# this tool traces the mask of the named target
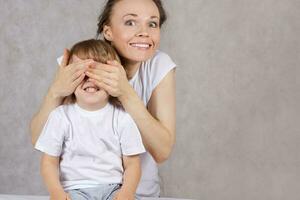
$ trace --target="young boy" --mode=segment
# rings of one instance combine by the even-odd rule
[[[78,200],[127,199],[129,200],[134,199],[135,192],[140,178],[140,165],[139,154],[144,153],[145,151],[139,131],[132,118],[120,108],[118,101],[114,98],[109,96],[108,93],[91,82],[86,78],[76,89],[74,93],[67,100],[72,103],[57,107],[50,115],[34,148],[44,152],[41,163],[41,172],[45,183],[50,194],[50,199],[57,200],[63,200],[67,199]],[[110,45],[103,41],[93,39],[80,42],[71,47],[69,64],[77,62],[86,59],[92,59],[98,62],[106,63],[109,60],[119,60],[116,52]]]

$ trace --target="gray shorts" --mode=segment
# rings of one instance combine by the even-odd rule
[[[75,189],[67,191],[69,194],[72,200],[113,200],[114,196],[116,193],[121,187],[121,185],[119,184],[105,184],[90,188]]]

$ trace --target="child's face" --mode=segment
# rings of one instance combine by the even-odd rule
[[[76,102],[82,107],[89,110],[93,110],[98,109],[105,105],[108,101],[109,96],[107,92],[102,89],[98,87],[93,83],[89,81],[89,80],[86,76],[85,79],[79,84],[74,93],[76,97]],[[70,64],[75,63],[79,61],[83,61],[78,57],[76,56],[72,56],[70,60]]]
[[[122,57],[130,61],[139,62],[144,61],[148,59],[153,56],[155,52],[159,45],[160,37],[159,17],[160,17],[159,11],[155,3],[151,0],[122,0],[115,4],[112,14],[110,18],[110,24],[104,27],[104,34],[106,38],[111,41],[113,45],[121,56]]]

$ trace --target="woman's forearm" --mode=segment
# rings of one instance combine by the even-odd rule
[[[166,160],[170,154],[174,142],[170,132],[161,122],[153,117],[149,112],[135,91],[131,86],[126,95],[119,97],[120,100],[125,109],[131,116],[134,120],[140,130],[145,148],[146,148],[158,164]]]
[[[39,110],[33,117],[30,124],[31,136],[31,141],[34,146],[44,126],[51,111],[53,110],[62,103],[62,100],[63,98],[56,96],[49,88],[49,90],[43,101],[43,102]]]

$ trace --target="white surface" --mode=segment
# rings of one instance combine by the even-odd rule
[[[49,197],[47,196],[34,196],[18,195],[0,195],[0,200],[49,200]],[[189,200],[187,199],[183,199],[167,198],[144,198],[141,200]]]

